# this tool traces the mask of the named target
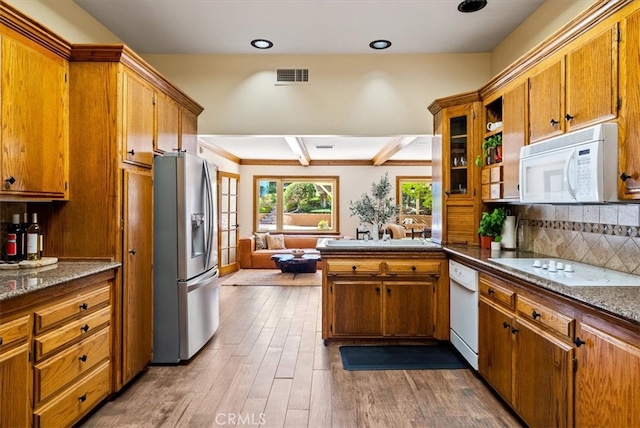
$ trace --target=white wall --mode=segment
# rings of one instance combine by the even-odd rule
[[[597,2],[596,0],[548,0],[522,24],[518,27],[491,52],[491,73],[493,77],[543,41],[548,37],[589,7]]]

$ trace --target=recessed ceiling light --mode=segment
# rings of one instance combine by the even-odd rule
[[[372,49],[380,50],[389,48],[391,46],[391,42],[387,40],[381,40],[383,39],[379,40],[376,40],[371,42],[369,45]]]
[[[271,41],[264,39],[256,39],[251,41],[251,45],[256,48],[259,49],[269,49],[273,47],[273,43]]]
[[[478,11],[484,8],[487,4],[487,0],[463,0],[458,6],[458,11],[465,13],[469,13]]]

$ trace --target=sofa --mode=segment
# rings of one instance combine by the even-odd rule
[[[240,268],[245,269],[276,269],[275,263],[270,259],[272,255],[277,254],[290,253],[292,249],[302,249],[307,253],[312,253],[316,254],[320,253],[316,249],[316,243],[319,238],[338,238],[334,236],[302,235],[283,235],[285,249],[264,249],[256,250],[256,239],[253,235],[250,237],[244,237],[239,239],[238,252],[238,257]],[[317,265],[317,269],[322,269],[322,261],[318,261]]]

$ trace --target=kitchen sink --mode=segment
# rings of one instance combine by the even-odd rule
[[[328,247],[361,247],[365,248],[378,247],[397,247],[404,248],[402,247],[413,248],[418,247],[439,248],[439,245],[423,239],[392,239],[384,241],[380,240],[376,241],[372,240],[360,240],[340,239],[338,240],[326,240],[324,244]]]
[[[612,286],[640,286],[640,276],[596,266],[564,259],[546,258],[489,258],[489,261],[500,264],[535,277],[546,279],[568,286],[575,287]]]

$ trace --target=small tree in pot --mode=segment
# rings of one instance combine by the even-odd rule
[[[397,216],[397,207],[394,202],[394,199],[390,195],[392,188],[388,178],[388,173],[381,177],[380,183],[373,182],[371,186],[371,195],[365,194],[357,201],[349,201],[351,213],[351,216],[357,215],[361,222],[372,224],[372,233],[374,241],[378,239],[378,229],[385,223],[393,219]]]
[[[502,228],[507,216],[505,208],[495,208],[491,213],[487,212],[483,212],[480,221],[478,232],[481,238],[481,247],[484,249],[489,249],[491,241],[495,240],[499,241],[500,240]]]

